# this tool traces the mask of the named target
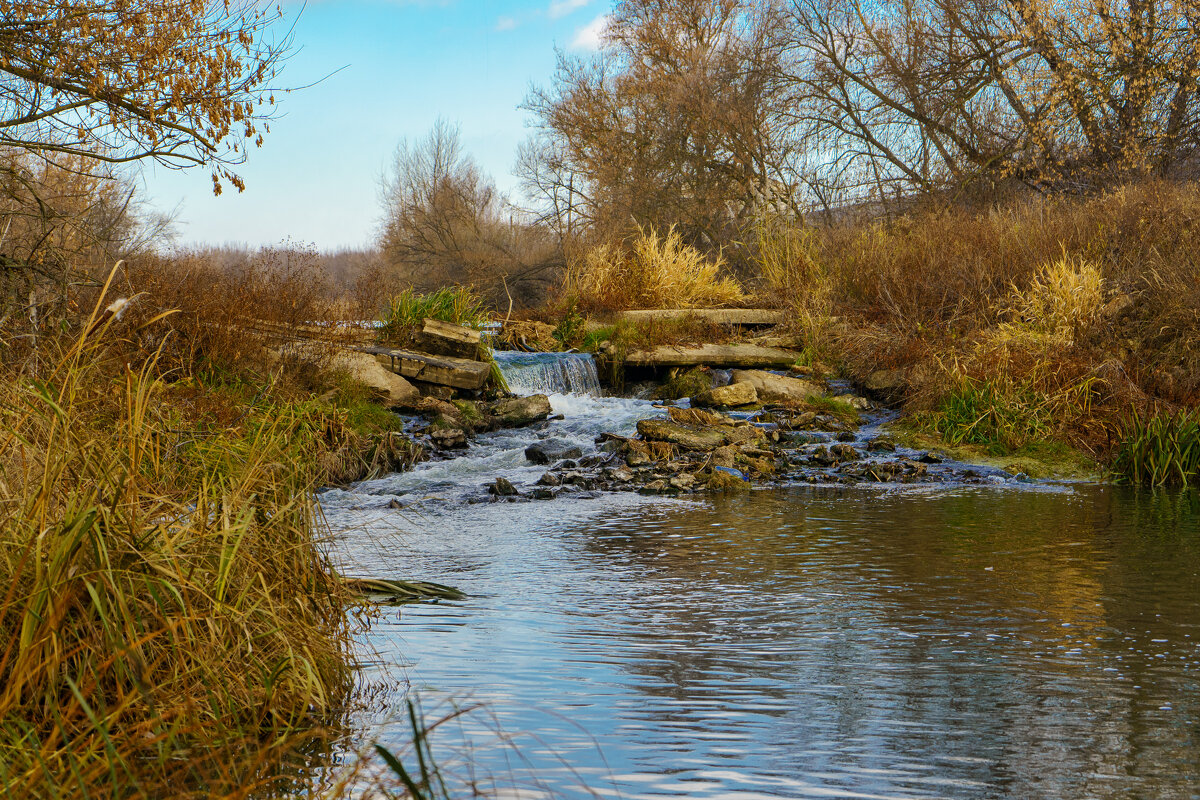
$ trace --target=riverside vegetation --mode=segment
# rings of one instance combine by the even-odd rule
[[[272,796],[299,792],[334,797],[376,757],[366,752],[358,764],[337,773],[322,769],[329,745],[347,735],[346,721],[363,696],[350,643],[370,614],[357,595],[403,596],[406,591],[447,593],[446,587],[346,582],[324,557],[314,492],[319,487],[401,469],[423,456],[421,447],[402,434],[403,421],[329,357],[340,333],[300,350],[288,347],[289,331],[336,313],[313,288],[312,262],[280,271],[270,255],[255,271],[233,275],[198,262],[151,259],[112,270],[105,285],[85,286],[40,307],[37,322],[7,320],[0,396],[0,565],[4,580],[0,619],[5,643],[0,660],[0,786],[5,797]],[[146,291],[117,316],[104,312],[119,286]],[[372,778],[381,791],[405,791],[401,774]],[[249,307],[222,301],[256,294],[272,301]]]

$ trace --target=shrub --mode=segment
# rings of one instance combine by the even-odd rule
[[[745,294],[734,279],[722,275],[723,261],[719,256],[711,260],[685,243],[673,227],[662,237],[653,229],[643,229],[622,245],[608,244],[593,248],[568,268],[563,290],[569,301],[582,310],[608,311],[634,309],[723,307],[744,301]]]

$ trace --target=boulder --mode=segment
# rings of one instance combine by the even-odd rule
[[[668,442],[690,450],[712,450],[726,443],[725,434],[719,428],[705,428],[683,425],[662,419],[645,419],[637,423],[637,431],[645,440]]]
[[[733,370],[732,380],[735,384],[744,382],[753,386],[759,402],[802,402],[811,397],[823,395],[823,390],[819,385],[811,381],[778,375],[761,370]]]
[[[418,403],[421,399],[419,390],[403,377],[389,370],[368,354],[352,351],[343,351],[338,353],[334,361],[335,366],[346,371],[352,379],[367,386],[380,401],[390,406],[412,406]]]
[[[737,382],[722,386],[718,386],[700,393],[691,398],[693,406],[713,408],[724,408],[751,405],[758,402],[758,395],[754,385],[748,382]]]
[[[519,397],[509,398],[497,401],[491,408],[491,412],[495,420],[496,427],[523,427],[544,419],[552,412],[548,397],[542,393],[525,397]]]
[[[583,455],[582,450],[567,440],[553,439],[535,442],[525,449],[525,457],[534,464],[546,464],[564,459],[580,459]]]

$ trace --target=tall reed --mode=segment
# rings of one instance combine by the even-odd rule
[[[1143,416],[1133,409],[1123,427],[1121,444],[1118,449],[1112,468],[1113,474],[1120,480],[1146,486],[1180,486],[1200,483],[1200,410],[1184,410],[1168,415],[1162,414]]]
[[[294,445],[306,425],[299,412],[282,406],[218,448],[195,455],[191,468],[180,470],[176,436],[159,412],[153,358],[137,370],[110,356],[102,327],[42,361],[37,377],[17,369],[0,379],[0,685],[0,785],[7,797],[243,796],[266,781],[264,767],[304,739],[337,724],[352,689],[345,591],[317,548],[313,496],[314,472],[310,456]]]

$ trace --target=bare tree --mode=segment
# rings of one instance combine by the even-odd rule
[[[850,0],[789,0],[789,60],[785,66],[798,98],[793,121],[815,155],[813,172],[826,186],[838,186],[850,197],[904,197],[915,191],[953,189],[1015,181],[1041,189],[1074,188],[1151,170],[1166,174],[1190,163],[1200,142],[1196,77],[1198,64],[1197,6],[1194,0],[1168,4],[1144,0],[1100,0],[1092,4],[1052,0]]]
[[[561,266],[561,249],[550,231],[509,206],[474,161],[463,151],[459,129],[441,119],[422,141],[400,143],[390,172],[382,187],[384,218],[380,247],[384,261],[418,289],[428,290],[451,284],[473,285],[486,293],[494,302],[506,302],[509,290],[526,302],[545,294]]]
[[[788,109],[790,85],[780,70],[780,10],[770,5],[732,0],[624,0],[615,6],[602,52],[588,60],[561,55],[551,87],[533,90],[524,105],[536,115],[539,131],[522,152],[520,167],[527,191],[541,201],[541,213],[556,220],[559,231],[591,230],[602,236],[620,235],[638,225],[675,226],[694,244],[716,246],[730,241],[749,218],[760,212],[765,197],[798,214],[791,163],[796,154]]]

